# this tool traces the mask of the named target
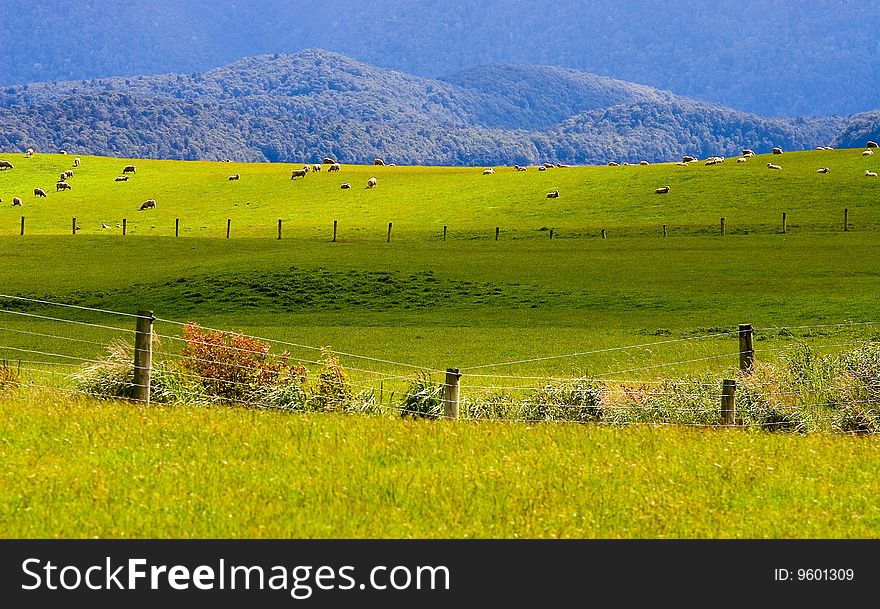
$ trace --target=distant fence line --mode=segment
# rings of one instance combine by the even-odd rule
[[[779,233],[784,234],[788,233],[788,223],[790,218],[787,212],[782,213]],[[843,212],[842,231],[849,232],[851,227],[848,208],[844,208]],[[726,236],[730,227],[725,217],[721,217],[718,232],[719,236]],[[559,229],[552,227],[548,228],[544,227],[536,230],[549,232],[549,240],[560,236]],[[338,220],[333,220],[331,242],[337,242],[339,224]],[[121,224],[117,224],[115,228],[120,229],[123,236],[127,235],[127,218],[122,218]],[[78,225],[76,217],[72,217],[71,231],[75,236],[82,228]],[[228,217],[226,225],[226,238],[230,240],[232,232],[232,219]],[[283,220],[279,218],[277,222],[277,240],[282,240]],[[669,237],[669,225],[664,223],[657,233],[665,237]],[[25,236],[26,217],[21,215],[19,236]],[[180,237],[180,219],[176,217],[174,225],[174,237]],[[494,240],[499,242],[502,231],[501,226],[494,226]],[[387,232],[386,241],[390,243],[392,236],[392,221],[387,224]],[[448,233],[448,225],[444,225],[442,231],[442,240],[446,242]],[[600,231],[601,239],[608,238],[608,231],[603,227]],[[103,225],[102,229],[106,230],[112,228],[108,225]]]

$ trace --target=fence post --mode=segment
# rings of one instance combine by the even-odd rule
[[[724,379],[723,381],[721,403],[721,423],[724,425],[733,425],[735,421],[735,402],[736,380]]]
[[[229,219],[227,219],[227,223],[226,238],[228,239],[230,238],[231,226],[231,218]]]
[[[458,368],[448,368],[446,372],[446,378],[444,386],[444,418],[449,419],[459,419],[460,384],[461,374]]]
[[[664,224],[663,227],[663,236],[664,238],[667,237],[667,225]]]
[[[280,240],[282,239],[282,219],[278,219],[278,235],[277,239]]]
[[[606,229],[603,228],[601,231],[601,237],[602,239],[606,239],[607,237]]]
[[[333,235],[332,242],[336,242],[337,238],[337,220],[333,220]]]
[[[75,235],[76,233],[76,217],[73,217],[72,222],[72,234]]]
[[[150,387],[152,354],[151,350],[152,326],[154,318],[152,311],[139,311],[136,324],[134,364],[134,391],[133,400],[148,405],[150,401]]]
[[[21,216],[21,220],[20,235],[22,236],[24,235],[25,227],[25,217],[23,216]]]
[[[392,228],[392,223],[390,222],[388,223],[387,242],[390,242],[391,238]]]
[[[739,367],[741,371],[747,373],[752,371],[754,363],[754,352],[753,341],[754,331],[751,324],[739,324],[739,348],[740,360]]]
[[[844,231],[848,233],[848,208],[844,208]]]
[[[786,212],[782,212],[782,232],[784,235],[787,231],[787,217]]]
[[[179,235],[179,218],[175,220],[175,237],[178,237]]]
[[[725,236],[726,232],[725,222],[725,218],[723,216],[720,221],[720,234],[721,236]]]
[[[443,240],[446,241],[447,239],[447,225],[444,225],[443,230]]]
[[[498,241],[499,239],[499,235],[500,229],[501,228],[496,226],[495,236],[495,240]]]
[[[127,231],[127,221],[124,217],[122,220],[122,232],[123,236],[125,236]]]
[[[550,227],[549,238],[552,240],[554,232],[554,229]]]

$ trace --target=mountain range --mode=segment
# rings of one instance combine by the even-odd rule
[[[14,85],[0,88],[0,150],[68,150],[80,154],[189,159],[229,159],[243,161],[315,161],[329,154],[344,162],[371,163],[376,156],[400,164],[482,165],[551,162],[587,164],[672,160],[682,156],[737,155],[745,146],[762,153],[777,145],[787,150],[847,145],[874,135],[880,118],[876,112],[850,117],[764,117],[645,86],[560,67],[494,64],[468,68],[437,80],[373,66],[324,50],[309,49],[295,53],[252,56],[209,71]]]
[[[739,110],[769,116],[843,116],[876,109],[880,67],[880,13],[864,0],[686,0],[566,0],[560,3],[525,0],[347,0],[298,4],[283,0],[28,0],[0,0],[0,85],[168,73],[198,73],[249,56],[323,48],[378,66],[434,79],[485,64],[553,65],[648,85]]]

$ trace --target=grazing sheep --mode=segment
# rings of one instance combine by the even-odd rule
[[[385,164],[382,158],[375,158],[374,161],[374,165],[379,166],[384,166]]]
[[[557,162],[555,166],[558,168],[569,168],[573,165],[560,163]]]
[[[736,162],[738,163],[742,163],[747,162],[747,157],[739,157]]]
[[[310,165],[306,165],[302,168],[307,174],[310,170],[311,172],[311,168]]]
[[[866,170],[865,172],[865,176],[868,177],[877,177],[878,175],[877,173],[869,170]]]
[[[372,188],[376,186],[377,184],[377,179],[376,177],[372,177],[368,180],[366,188]]]
[[[112,228],[107,224],[102,222],[101,226],[103,230],[104,229],[107,229]]]
[[[676,166],[685,166],[685,167],[689,166],[688,162],[687,162],[679,161],[681,162],[676,162]]]
[[[298,170],[293,170],[291,173],[291,179],[293,179],[297,177],[305,177],[307,172],[305,169],[300,169]]]
[[[61,151],[60,149],[60,154],[62,155],[66,155],[69,153],[66,150],[62,149]]]
[[[608,166],[612,166],[614,167],[619,166],[619,163],[618,163],[614,161],[610,161],[608,164]]]
[[[869,140],[866,145],[867,145],[868,148],[877,148],[878,146],[877,142]]]
[[[68,170],[63,172],[62,172],[59,179],[60,181],[64,181],[74,175],[72,170]]]
[[[686,155],[682,157],[682,162],[684,163],[688,163],[698,160],[694,157],[690,155]]]
[[[639,165],[649,165],[649,162],[645,160],[643,160],[639,162]]]
[[[136,166],[134,165],[129,165],[125,166],[122,172],[123,174],[130,173],[136,173]]]
[[[322,168],[322,165],[320,164],[313,164],[312,167],[312,171],[315,172],[320,172]]]
[[[516,165],[515,167],[516,171],[527,171],[527,167],[523,166]]]
[[[768,162],[767,165],[768,169],[775,170],[781,170],[781,166],[771,163]]]
[[[56,192],[60,191],[61,190],[68,190],[72,189],[71,185],[65,181],[64,182],[63,180],[56,183]]]
[[[43,189],[39,188],[35,188],[34,191],[34,196],[44,197],[44,199],[47,195],[45,191]]]
[[[328,172],[336,172],[340,171],[340,167],[341,168],[339,163],[332,163],[328,169]]]
[[[773,154],[781,154],[783,153],[782,149],[778,147],[774,147],[772,151]]]
[[[720,163],[720,161],[716,158],[718,157],[710,157],[710,158],[706,160],[704,164],[708,166],[710,165],[714,165]]]
[[[817,169],[817,173],[827,173],[831,170],[827,167],[824,167]]]
[[[75,167],[79,167],[81,160],[78,156],[74,160],[74,165]]]
[[[749,149],[743,149],[742,152],[742,156],[746,157],[746,158],[750,157],[755,156],[755,152],[753,150]]]
[[[344,183],[339,187],[342,189],[349,189],[351,188],[351,184],[349,183]]]
[[[537,166],[538,171],[546,171],[547,169],[544,165],[541,165]]]
[[[482,173],[483,175],[494,174],[494,168],[486,168]]]
[[[871,149],[867,149],[862,152],[863,157],[864,156],[870,156],[874,154],[873,150]]]
[[[554,167],[554,165],[552,163],[546,162],[542,165],[546,168],[549,169]]]
[[[156,208],[156,201],[153,199],[149,199],[145,201],[140,205],[139,210],[153,209]]]
[[[228,177],[228,180],[232,181],[233,180],[240,180],[240,174],[236,173]]]
[[[670,189],[670,185],[666,185],[666,186],[659,188],[655,189],[655,194],[665,194],[669,193]]]
[[[29,147],[25,153],[26,157],[30,157],[34,155],[35,151],[33,147]]]
[[[0,169],[13,169],[14,167],[12,163],[6,160],[0,160]]]
[[[323,164],[333,165],[338,163],[336,160],[330,157],[325,157],[323,160]]]
[[[19,197],[15,197],[14,196],[12,205],[15,206],[21,206],[23,205],[22,201]]]
[[[124,176],[119,176],[115,178],[115,181],[119,182],[120,181],[128,181],[130,178],[131,177],[126,175]]]
[[[558,198],[559,196],[559,190],[555,190],[548,193],[547,193],[546,197],[549,198]]]

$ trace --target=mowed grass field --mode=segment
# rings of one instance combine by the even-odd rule
[[[72,166],[73,155],[1,155],[16,166],[0,173],[0,293],[130,313],[149,308],[160,318],[246,332],[277,341],[272,349],[310,360],[322,344],[348,354],[340,358],[357,383],[369,383],[383,372],[386,394],[405,388],[414,366],[463,368],[462,395],[579,374],[638,381],[696,375],[718,381],[738,364],[736,336],[717,334],[754,323],[758,361],[772,361],[800,342],[826,353],[878,338],[880,316],[878,180],[862,175],[878,163],[855,149],[761,156],[744,163],[571,168],[521,172],[505,167],[485,177],[481,168],[356,167],[289,180],[293,165],[155,161],[83,157],[69,192],[53,192],[57,173]],[[394,418],[290,414],[219,408],[135,407],[30,391],[0,399],[4,477],[0,518],[4,536],[593,537],[872,537],[879,533],[872,465],[880,448],[876,438],[699,429],[456,422],[415,423]],[[1,299],[0,358],[21,364],[34,384],[63,387],[81,358],[94,358],[134,323],[129,317]],[[105,329],[22,316],[13,312],[101,324]],[[129,183],[112,181],[129,162],[139,168]],[[179,336],[179,326],[157,321],[157,332]],[[146,198],[157,199],[157,210],[136,211]],[[339,222],[338,242],[330,243],[333,219]],[[36,185],[49,192],[46,200],[32,197]],[[843,208],[849,209],[850,231],[843,232]],[[781,234],[781,212],[788,213],[788,233]],[[380,180],[375,190],[363,187],[373,174]],[[780,173],[766,170],[768,160],[784,166]],[[670,195],[654,195],[654,188],[668,184]],[[394,222],[392,241],[386,244],[387,222]],[[276,239],[277,219],[284,222],[282,241]],[[165,338],[161,350],[174,351],[174,340]],[[26,235],[19,236],[20,216],[26,216]],[[560,199],[545,199],[546,191],[559,189]],[[717,234],[722,215],[729,234]],[[128,236],[115,226],[126,217]],[[82,230],[70,235],[74,215]],[[449,474],[450,459],[463,463]]]

